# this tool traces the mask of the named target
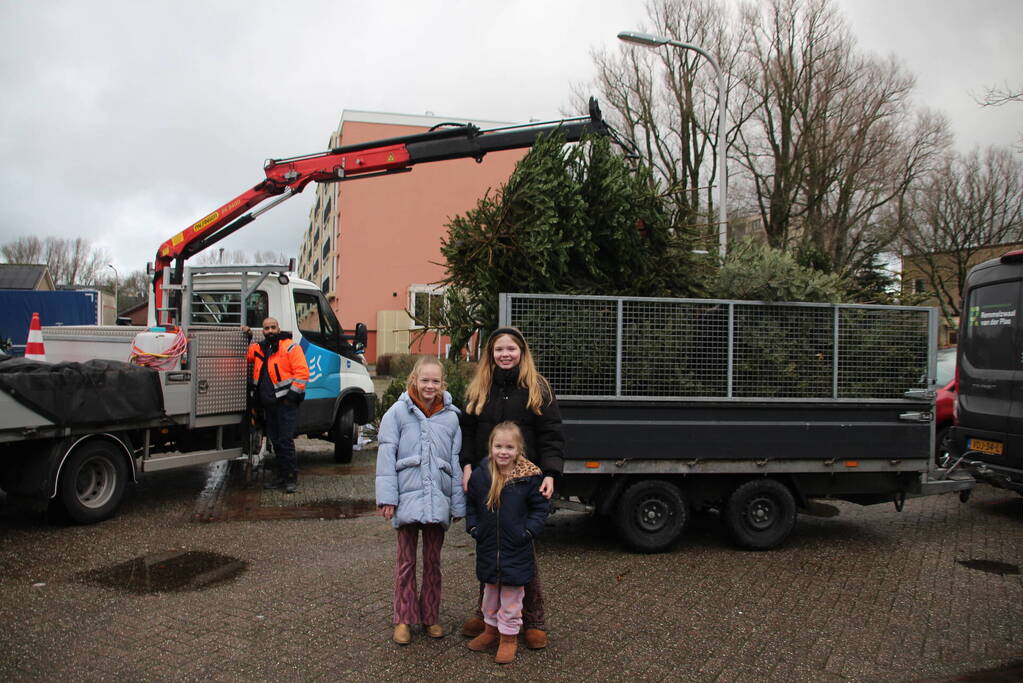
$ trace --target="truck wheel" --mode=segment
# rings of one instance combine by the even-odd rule
[[[796,518],[796,504],[793,496],[787,487],[773,479],[755,479],[742,484],[730,496],[725,509],[725,521],[735,541],[742,547],[754,550],[766,550],[778,546],[788,537],[794,526]]]
[[[343,407],[338,414],[333,430],[334,450],[334,459],[336,463],[346,464],[351,462],[353,455],[353,448],[356,437],[356,426],[354,422],[354,413],[352,407]]]
[[[59,490],[60,499],[69,517],[75,522],[85,524],[101,521],[113,515],[125,493],[127,478],[127,467],[123,455],[114,444],[107,441],[91,441],[74,450],[63,466],[60,477]]]
[[[680,537],[688,517],[687,507],[681,491],[674,484],[659,480],[645,480],[633,484],[624,491],[617,505],[616,524],[621,538],[633,549],[640,552],[658,552],[667,548]]]

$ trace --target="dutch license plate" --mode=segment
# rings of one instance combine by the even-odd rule
[[[972,450],[974,450],[988,454],[997,455],[1003,454],[1003,444],[1000,442],[986,440],[971,438],[968,443],[968,447]]]

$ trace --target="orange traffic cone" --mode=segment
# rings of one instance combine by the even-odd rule
[[[26,359],[46,362],[46,358],[41,328],[40,315],[36,312],[32,316],[24,356]]]

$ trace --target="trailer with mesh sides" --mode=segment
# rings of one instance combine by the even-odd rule
[[[813,510],[813,500],[828,498],[867,504],[893,501],[899,510],[907,497],[959,491],[964,500],[974,483],[971,478],[933,466],[937,315],[935,309],[919,307],[530,294],[501,294],[500,324],[518,327],[528,341],[541,373],[551,382],[560,406],[566,439],[565,464],[558,484],[559,506],[583,508],[612,520],[626,543],[640,551],[661,551],[678,540],[692,511],[716,509],[736,542],[747,549],[770,549],[784,542],[794,527],[798,512]]]

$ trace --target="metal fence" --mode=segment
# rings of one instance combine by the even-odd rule
[[[903,398],[906,391],[930,388],[934,374],[937,315],[932,308],[838,304],[783,304],[719,300],[517,294],[501,294],[500,323],[520,328],[529,342],[539,368],[561,397],[824,399],[852,399],[859,400]]]

